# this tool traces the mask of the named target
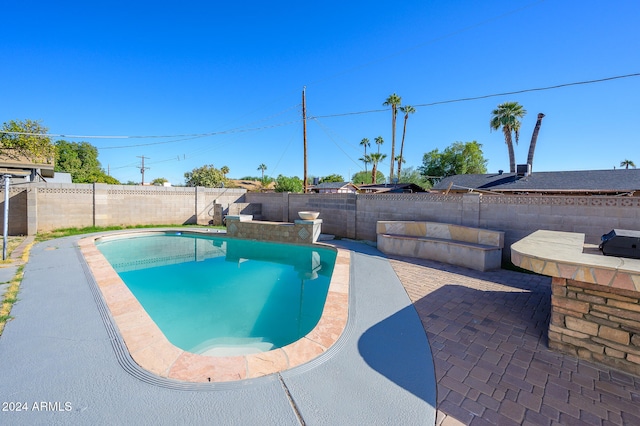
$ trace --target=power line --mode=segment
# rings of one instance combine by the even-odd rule
[[[414,106],[431,106],[449,103],[468,101],[508,95],[518,94],[537,91],[542,91],[555,89],[579,85],[591,84],[625,78],[640,76],[640,73],[633,73],[631,74],[604,78],[577,82],[567,83],[557,85],[538,88],[526,89],[516,91],[493,94],[452,100],[442,101],[424,104],[417,104]]]
[[[470,97],[419,104],[413,104],[413,106],[420,107],[426,107],[444,104],[469,101],[501,96],[518,94],[530,92],[550,90],[572,86],[598,83],[613,80],[640,76],[640,73],[629,74],[576,82],[566,83],[550,86],[525,89],[515,91],[483,95],[474,97]],[[361,114],[365,114],[383,112],[389,111],[389,109],[375,109],[377,110],[360,111],[309,117],[309,119],[338,117]]]
[[[255,128],[250,128],[246,129],[238,128],[221,131],[202,133],[170,135],[108,136],[84,135],[74,135],[20,132],[13,132],[0,130],[0,133],[6,134],[36,136],[45,137],[64,137],[78,139],[133,139],[156,138],[185,138],[172,141],[167,141],[123,146],[99,147],[99,149],[110,149],[129,148],[153,145],[173,143],[186,140],[204,137],[263,130],[271,128],[287,126],[292,124],[299,123],[302,119]],[[426,107],[459,102],[463,102],[502,96],[518,94],[539,91],[551,90],[573,86],[599,83],[609,81],[640,76],[640,73],[627,74],[597,79],[574,82],[542,87],[523,89],[514,91],[498,93],[426,103],[418,104],[414,104],[414,106],[421,107]],[[374,109],[376,110],[354,111],[350,112],[313,116],[308,117],[308,119],[328,118],[384,112],[389,111],[389,109]]]

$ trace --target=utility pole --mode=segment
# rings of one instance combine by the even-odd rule
[[[147,167],[145,167],[145,158],[147,159],[151,159],[148,157],[143,156],[139,156],[136,158],[141,158],[141,165],[140,170],[142,178],[141,183],[141,185],[144,185],[144,176],[145,170],[150,169]]]
[[[303,175],[304,193],[307,193],[308,184],[307,181],[307,147],[306,124],[306,98],[305,96],[306,86],[303,86],[302,95],[302,106],[303,124],[303,128],[304,160],[304,170]]]

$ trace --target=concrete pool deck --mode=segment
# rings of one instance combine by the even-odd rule
[[[335,241],[353,252],[354,270],[363,274],[354,284],[358,294],[369,287],[368,281],[386,280],[388,271],[382,264],[389,263],[406,289],[430,339],[437,383],[437,425],[466,424],[544,425],[565,424],[624,425],[640,424],[640,378],[609,368],[548,350],[546,335],[551,287],[549,277],[504,270],[481,272],[414,258],[394,257],[386,260],[381,253],[364,245]],[[146,423],[173,424],[177,420],[199,424],[299,424],[281,386],[265,379],[232,389],[219,385],[215,391],[188,391],[155,388],[123,370],[116,361],[91,295],[73,296],[73,301],[85,303],[74,307],[65,301],[74,290],[87,288],[87,281],[79,272],[77,254],[68,240],[58,240],[34,246],[12,322],[0,339],[0,401],[71,401],[73,411],[48,413],[0,413],[0,424],[23,424]],[[354,372],[338,360],[310,366],[311,374],[298,370],[294,376],[281,375],[297,404],[307,424],[416,424],[415,418],[395,417],[397,409],[426,410],[424,398],[408,398],[405,392],[423,396],[428,390],[419,381],[432,379],[420,377],[412,383],[410,370],[421,360],[410,362],[406,369],[384,360],[395,355],[384,349],[373,359],[375,348],[363,338],[361,355],[349,336],[345,356],[362,358]],[[413,320],[408,309],[388,309],[385,300],[375,299],[355,306],[357,327],[348,328],[349,333],[371,336],[367,329],[397,329],[389,318]],[[396,407],[382,395],[388,387],[403,398]],[[358,313],[383,308],[379,320]],[[319,389],[306,388],[305,380],[318,382]],[[55,288],[47,289],[36,282],[41,279]],[[79,324],[74,318],[89,318],[89,324]],[[430,418],[424,417],[417,424],[429,424]],[[33,312],[41,303],[44,313]],[[68,279],[73,286],[58,286]],[[44,258],[52,252],[56,255],[44,262]],[[380,394],[373,388],[383,384]],[[381,292],[373,286],[378,299]],[[379,371],[369,371],[377,364]],[[54,305],[62,308],[53,313]],[[357,400],[351,409],[352,397]]]
[[[0,424],[233,424],[244,425],[349,424],[433,424],[435,420],[435,377],[429,345],[418,315],[387,259],[374,249],[360,243],[336,242],[351,253],[349,318],[343,334],[334,345],[312,361],[277,374],[231,382],[215,383],[189,383],[155,375],[139,367],[123,347],[122,340],[78,246],[79,236],[38,243],[31,250],[17,302],[12,311],[13,320],[8,323],[0,340],[0,411]]]

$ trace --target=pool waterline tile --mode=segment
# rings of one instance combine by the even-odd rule
[[[276,373],[309,362],[323,353],[336,342],[343,332],[348,318],[348,303],[350,256],[349,251],[337,248],[336,260],[322,316],[312,331],[306,336],[284,347],[266,352],[241,356],[217,357],[189,353],[171,344],[108,262],[95,246],[95,241],[105,235],[83,238],[78,244],[127,347],[133,359],[143,368],[160,376],[188,382],[223,382],[254,378]]]

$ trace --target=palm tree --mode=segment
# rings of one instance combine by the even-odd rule
[[[267,166],[263,163],[258,166],[257,170],[260,170],[262,174],[262,183],[264,183],[264,172],[267,168]]]
[[[222,166],[220,170],[224,177],[226,178],[227,173],[228,174],[230,170],[228,166]]]
[[[386,154],[377,153],[373,153],[369,155],[372,163],[373,164],[372,171],[372,182],[373,184],[377,183],[376,181],[377,167],[378,163],[384,160],[387,156]]]
[[[363,160],[367,158],[367,147],[370,147],[370,142],[368,138],[364,138],[360,141],[360,145],[363,146],[364,146],[364,157],[360,159],[360,161],[364,161],[365,165],[365,173],[367,170],[367,165],[368,161],[365,161]]]
[[[406,132],[406,126],[409,115],[415,113],[415,108],[411,106],[407,105],[408,106],[399,106],[399,110],[405,114],[404,117],[403,133],[402,138],[399,157],[402,158],[403,156],[403,150]],[[404,161],[398,163],[398,171],[397,175],[399,181],[401,172],[401,163],[406,161],[402,160]]]
[[[367,168],[367,164],[371,163],[372,162],[371,159],[370,154],[367,154],[360,158],[359,157],[359,161],[361,161],[364,163],[365,167],[365,173],[369,172],[368,171]]]
[[[537,119],[532,136],[529,149],[527,160],[527,164],[531,167],[531,172],[533,169],[533,162],[534,152],[536,147],[538,135],[542,120],[546,115],[542,113],[538,113]]]
[[[401,164],[406,163],[406,161],[400,154],[396,156],[395,161],[397,162],[398,166],[398,172],[397,177],[399,183],[400,181],[400,176],[401,168]]]
[[[384,142],[384,141],[382,137],[383,136],[379,136],[375,138],[375,142],[378,147],[377,150],[378,153],[380,153],[380,147]]]
[[[515,156],[512,138],[512,132],[515,133],[515,142],[518,143],[519,137],[519,132],[521,124],[520,119],[525,116],[527,112],[521,105],[516,102],[504,102],[492,111],[492,117],[490,121],[490,126],[491,130],[497,130],[501,128],[504,134],[506,144],[508,148],[510,167],[510,172],[515,174],[516,168]]]
[[[631,160],[625,159],[620,163],[620,167],[625,167],[625,169],[628,169],[629,167],[630,166],[634,168],[636,168],[636,167],[635,163]]]
[[[401,97],[394,93],[388,97],[383,104],[383,106],[391,106],[392,112],[392,138],[391,157],[391,161],[389,178],[389,182],[391,182],[393,177],[394,162],[395,150],[395,135],[397,111],[398,106],[401,104]]]

